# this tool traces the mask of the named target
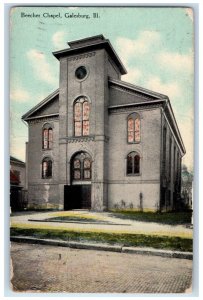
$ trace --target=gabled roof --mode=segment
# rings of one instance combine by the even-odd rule
[[[135,85],[131,84],[121,80],[114,79],[110,77],[109,78],[109,85],[113,87],[122,88],[120,89],[124,88],[127,91],[134,93],[138,93],[141,95],[152,98],[153,99],[169,99],[168,96],[152,91]]]
[[[122,103],[118,105],[115,105],[109,106],[109,109],[118,109],[124,107],[128,107],[145,105],[152,104],[159,104],[163,106],[164,111],[166,114],[168,118],[174,133],[177,139],[181,149],[182,153],[183,154],[187,153],[186,152],[184,144],[177,124],[168,96],[149,90],[120,80],[109,78],[109,83],[110,87],[123,90],[130,93],[135,95],[139,94],[143,97],[139,103],[135,101],[134,103]]]
[[[25,164],[24,162],[12,156],[10,156],[10,162],[14,162],[18,163]]]
[[[32,118],[30,117],[39,110],[50,102],[58,95],[59,95],[59,89],[56,90],[35,106],[25,114],[22,117],[22,119],[25,121],[30,119],[28,118]]]
[[[15,157],[10,155],[10,165],[16,165],[20,166],[25,167],[25,162]]]

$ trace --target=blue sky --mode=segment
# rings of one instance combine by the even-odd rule
[[[59,64],[57,59],[52,55],[52,51],[68,48],[67,42],[93,35],[102,34],[109,39],[128,71],[128,75],[122,76],[122,80],[168,95],[170,99],[187,152],[183,161],[191,170],[193,166],[193,127],[194,83],[193,58],[194,54],[193,43],[193,14],[190,8],[156,8],[114,8],[84,7],[74,8],[22,7],[11,10],[10,27],[10,103],[11,133],[10,138],[11,154],[25,161],[25,143],[28,139],[27,134],[27,127],[21,120],[21,116],[45,97],[59,87]],[[66,18],[64,13],[73,14],[89,15],[91,18]],[[40,15],[40,17],[21,17],[21,13]],[[60,18],[44,17],[43,13],[53,15],[60,13]],[[91,16],[95,12],[99,14],[99,18],[95,19]]]

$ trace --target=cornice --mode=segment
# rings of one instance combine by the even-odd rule
[[[127,91],[133,94],[137,94],[147,99],[153,100],[160,99],[167,99],[169,98],[165,95],[149,90],[126,82],[109,77],[108,80],[110,88],[111,87],[113,87],[122,90]]]
[[[54,92],[49,95],[39,103],[30,110],[25,114],[22,117],[22,119],[26,121],[28,120],[29,116],[37,112],[38,110],[51,101],[59,94],[59,89],[55,90]]]
[[[96,52],[90,52],[88,53],[87,53],[75,56],[68,58],[68,61],[76,61],[81,59],[86,58],[92,57],[96,55]]]
[[[76,143],[87,142],[94,141],[95,139],[95,137],[93,136],[89,136],[85,137],[66,137],[59,139],[62,140],[66,141],[66,143]]]
[[[158,100],[156,104],[156,102],[152,103],[146,102],[142,102],[130,104],[126,104],[115,106],[110,106],[108,109],[110,114],[115,113],[122,113],[134,111],[136,109],[141,109],[146,108],[144,109],[153,108],[158,108],[162,106],[163,104],[163,100]]]
[[[26,121],[30,124],[40,123],[46,121],[55,121],[59,119],[59,114],[56,114],[52,115],[40,116],[26,119]]]

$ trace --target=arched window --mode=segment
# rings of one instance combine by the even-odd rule
[[[47,157],[43,159],[42,164],[42,177],[43,179],[47,178],[51,178],[52,176],[52,160],[49,158]]]
[[[127,124],[128,128],[128,142],[131,143],[136,143],[140,142],[140,117],[138,113],[133,113],[128,116]]]
[[[132,152],[127,155],[127,175],[135,175],[140,173],[140,157],[138,153],[136,152]]]
[[[79,153],[73,158],[72,163],[72,179],[75,180],[91,180],[91,159],[88,153],[82,152],[80,153]]]
[[[74,104],[74,135],[77,136],[88,136],[89,134],[89,121],[90,109],[90,105],[86,97],[79,97]]]
[[[42,148],[45,149],[52,149],[53,145],[53,130],[50,124],[46,124],[43,126],[42,141]]]

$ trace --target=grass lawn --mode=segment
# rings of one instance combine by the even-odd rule
[[[93,232],[79,231],[79,232],[66,229],[67,230],[56,228],[49,229],[45,228],[25,228],[12,226],[10,230],[11,236],[28,236],[40,238],[59,239],[69,241],[79,241],[102,242],[110,244],[114,244],[127,246],[150,247],[154,248],[163,249],[182,251],[192,251],[192,239],[173,236],[167,236],[140,234],[129,233]]]
[[[157,212],[158,213],[150,212],[140,212],[129,210],[118,210],[120,211],[114,210],[116,211],[112,211],[112,216],[119,218],[147,222],[152,222],[173,225],[190,224],[191,222],[191,217],[192,213],[191,211],[183,212],[161,212],[163,213]]]

